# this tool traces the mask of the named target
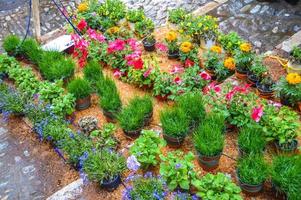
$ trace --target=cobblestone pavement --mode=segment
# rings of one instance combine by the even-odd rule
[[[262,51],[270,50],[295,33],[301,30],[301,1],[298,5],[292,6],[288,4],[283,0],[280,0],[272,3],[270,2],[261,2],[254,0],[231,0],[209,13],[219,18],[220,23],[220,27],[223,32],[236,31],[246,39],[253,43],[254,46]]]

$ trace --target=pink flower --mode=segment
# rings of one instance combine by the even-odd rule
[[[106,39],[102,34],[98,33],[96,33],[98,32],[92,29],[90,27],[87,31],[88,34],[91,39],[96,40],[100,42],[105,42],[105,38]]]
[[[182,81],[180,77],[175,77],[174,82],[179,85],[180,83],[181,85]]]
[[[184,68],[179,65],[174,65],[173,69],[170,71],[170,75],[171,74],[181,73],[184,72]]]
[[[192,60],[188,59],[187,58],[184,64],[185,67],[190,67],[194,65],[195,64]]]
[[[216,93],[220,93],[221,91],[221,86],[217,85],[215,85],[213,89]]]
[[[131,50],[135,51],[139,49],[139,44],[135,38],[131,38],[127,40],[126,39],[127,44],[131,47]]]
[[[226,99],[227,101],[231,101],[233,97],[236,92],[233,90],[232,90],[226,94]]]
[[[259,107],[257,107],[253,108],[251,116],[252,118],[255,122],[259,122],[264,113],[263,112],[263,107],[261,106]]]
[[[206,72],[204,71],[199,74],[200,75],[202,79],[207,80],[211,80],[211,76]]]
[[[155,45],[156,49],[157,49],[162,52],[167,52],[168,49],[166,45],[162,43],[156,43]]]
[[[87,22],[83,19],[78,23],[77,28],[81,31],[83,31],[86,27],[87,29]]]
[[[113,72],[113,76],[117,78],[120,78],[122,76],[122,72],[118,69],[115,69]]]
[[[117,51],[121,51],[124,50],[125,46],[125,41],[124,41],[120,39],[116,39],[115,41],[109,43],[108,50],[107,48],[108,53],[113,53]]]
[[[211,90],[212,90],[216,93],[220,93],[221,91],[221,86],[217,85],[216,84],[215,82],[211,82],[210,84],[203,89],[203,93],[206,94]]]
[[[142,59],[140,57],[139,59],[132,61],[134,69],[139,70],[141,70],[143,67],[144,63]]]
[[[149,68],[146,72],[145,71],[143,75],[145,79],[146,78],[151,74],[151,73],[153,69],[151,68]]]

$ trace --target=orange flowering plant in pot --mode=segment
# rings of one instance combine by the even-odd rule
[[[189,41],[185,41],[181,43],[179,50],[180,50],[179,52],[180,60],[184,63],[184,67],[189,67],[194,66],[194,65],[199,63],[198,52],[198,48],[190,42]]]
[[[175,31],[170,31],[166,34],[165,41],[167,43],[168,49],[168,58],[171,59],[175,59],[179,58],[179,50],[177,34]]]
[[[204,68],[207,73],[214,79],[216,79],[216,68],[219,67],[223,66],[222,59],[223,61],[224,55],[223,53],[222,55],[222,51],[221,47],[213,45],[204,55]]]
[[[252,62],[254,58],[254,54],[252,51],[252,47],[250,43],[243,43],[238,47],[240,48],[235,51],[235,56],[234,56],[236,63],[236,76],[240,79],[244,79],[246,78],[252,64]]]

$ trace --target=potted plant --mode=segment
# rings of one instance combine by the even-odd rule
[[[181,146],[184,141],[185,138],[189,131],[189,120],[185,113],[182,109],[175,107],[173,108],[164,109],[160,114],[160,121],[162,125],[163,132],[163,136],[169,146],[173,147],[177,147]]]
[[[155,37],[152,35],[147,35],[142,41],[143,45],[145,50],[150,52],[155,51],[155,50],[156,46],[155,48],[156,41]]]
[[[98,130],[98,129],[91,132],[89,136],[91,139],[96,149],[112,149],[117,150],[118,146],[120,142],[118,141],[114,135],[115,131],[116,131],[116,127],[115,125],[111,123],[108,123],[103,125],[102,129]]]
[[[258,82],[259,82],[263,79],[264,75],[267,71],[267,67],[266,66],[262,64],[262,59],[260,57],[256,57],[256,58],[250,68],[250,70],[247,75],[247,80],[249,84],[251,84],[252,87],[255,87],[257,83]]]
[[[76,78],[70,82],[67,87],[69,92],[74,95],[74,96],[76,99],[76,109],[79,110],[83,110],[89,108],[91,104],[91,87],[89,83],[86,79],[78,78]]]
[[[233,56],[234,55],[236,50],[239,49],[240,46],[243,42],[242,38],[239,36],[237,32],[233,32],[233,31],[227,34],[220,34],[218,38],[218,41],[221,45],[224,50],[228,52],[227,53]]]
[[[282,77],[276,84],[275,88],[276,94],[276,96],[280,98],[282,104],[288,106],[295,106],[300,105],[301,99],[301,76],[296,73],[289,73],[286,77]]]
[[[264,183],[268,176],[268,168],[266,163],[262,154],[254,154],[252,153],[239,159],[236,171],[239,184],[242,190],[248,193],[256,193],[260,192],[263,188]]]
[[[192,180],[194,180],[196,176],[196,174],[194,171],[194,163],[193,165],[194,156],[192,152],[187,152],[189,153],[185,154],[181,151],[178,150],[173,152],[168,152],[166,156],[160,155],[160,157],[162,161],[160,165],[160,174],[164,180],[165,180],[169,190],[173,191],[174,190],[178,188],[183,190],[188,191],[190,188]]]
[[[18,51],[19,46],[21,43],[21,41],[19,37],[15,35],[8,35],[8,36],[4,38],[3,42],[3,46],[2,44],[4,50],[6,51],[8,55],[13,56],[17,56],[19,52]]]
[[[251,153],[257,153],[259,154],[264,152],[266,143],[265,139],[264,134],[262,127],[257,124],[253,122],[253,123],[248,126],[242,128],[239,133],[238,138],[238,147],[240,156],[242,156],[247,155]]]
[[[222,57],[223,56],[212,48],[204,55],[204,60],[205,60],[204,64],[204,68],[207,73],[213,78],[211,79],[216,79],[215,72],[216,66],[219,65],[220,65],[220,61]]]
[[[84,72],[84,78],[89,81],[94,90],[95,90],[96,84],[97,82],[102,80],[104,77],[102,69],[100,65],[96,60],[91,60],[93,61],[89,61],[83,70]]]
[[[151,166],[156,166],[158,163],[158,156],[159,156],[161,152],[161,148],[165,146],[166,144],[164,140],[159,137],[159,135],[155,132],[151,130],[142,130],[141,135],[138,139],[137,138],[132,146],[131,146],[129,151],[131,155],[134,155],[137,159],[138,161],[141,165],[143,169],[147,169]]]
[[[211,120],[213,119],[207,121],[205,117],[204,122],[197,128],[194,134],[194,145],[196,150],[198,154],[198,160],[202,167],[207,170],[211,170],[217,168],[219,164],[219,162],[224,146],[224,139],[223,128],[225,127],[218,126],[215,124],[215,120]],[[219,118],[219,114],[210,113],[210,117],[214,117]]]
[[[83,169],[84,171],[87,175],[90,180],[96,181],[100,183],[100,187],[106,190],[111,192],[115,190],[119,185],[121,182],[121,177],[120,177],[122,173],[125,169],[126,168],[125,161],[124,157],[123,157],[118,154],[114,152],[111,152],[107,150],[98,150],[100,151],[93,152],[89,154],[87,158],[84,162]]]
[[[100,105],[106,118],[108,122],[116,122],[115,120],[117,116],[121,109],[122,105],[118,91],[114,81],[112,79],[108,78],[104,78],[104,80],[99,82],[97,85],[97,89],[100,96]]]
[[[222,199],[225,197],[228,199],[239,200],[243,200],[243,199],[241,195],[240,196],[241,190],[236,184],[232,182],[230,178],[225,175],[225,174],[219,172],[215,175],[208,173],[200,179],[197,179],[192,182],[193,186],[197,189],[196,195],[201,198],[204,199]]]
[[[132,178],[132,186],[126,188],[123,194],[123,200],[144,199],[152,200],[165,199],[167,194],[167,192],[165,188],[163,179],[160,177],[153,176],[151,172],[146,172],[145,176],[141,176],[137,175]]]
[[[260,81],[256,83],[257,93],[258,91],[259,96],[266,99],[270,99],[272,98],[274,94],[274,90],[275,84],[273,80],[272,81],[271,77],[267,76],[265,77]]]
[[[171,59],[178,59],[179,57],[179,48],[178,44],[177,33],[174,31],[170,31],[166,34],[165,39],[166,44],[167,42],[168,50],[168,58]]]
[[[183,10],[185,9],[180,8],[176,8],[176,9],[169,10],[168,13],[168,21],[174,24],[180,24],[180,22],[184,21],[184,20],[186,16],[187,15],[188,15],[187,11]]]
[[[58,97],[54,99],[53,99],[51,108],[53,113],[58,116],[66,116],[66,118],[70,121],[71,125],[74,121],[75,119],[75,113],[74,115],[75,107],[75,102],[76,100],[73,94],[69,93],[68,93],[64,95],[61,95]]]
[[[296,46],[294,47],[289,60],[288,65],[288,73],[296,73],[300,74],[301,72],[301,48]]]
[[[238,47],[240,48],[235,51],[235,56],[234,56],[236,63],[236,71],[235,73],[237,78],[241,79],[245,79],[247,78],[247,74],[249,71],[252,64],[252,62],[254,58],[254,54],[252,51],[252,47],[250,43],[243,43]]]
[[[202,95],[198,92],[189,92],[191,93],[187,93],[181,96],[176,99],[176,105],[182,109],[185,112],[189,119],[190,123],[190,132],[192,132],[203,120],[205,116],[205,110],[204,103],[202,97]]]
[[[149,34],[151,34],[154,30],[154,22],[149,18],[144,18],[144,19],[140,21],[135,23],[135,34],[139,37],[137,38],[142,38]]]
[[[153,91],[153,95],[160,101],[164,101],[168,99],[168,97],[171,93],[171,86],[173,82],[172,80],[172,76],[169,74],[165,72],[161,72],[163,73],[158,74],[154,81]]]
[[[142,113],[143,113],[144,119],[144,126],[149,126],[151,122],[153,114],[153,104],[152,100],[150,96],[146,95],[147,96],[133,98],[130,102],[130,104]]]
[[[301,175],[300,156],[301,155],[289,156],[279,155],[281,156],[275,156],[272,163],[271,170],[271,176],[272,186],[277,197],[281,196],[285,199],[298,199],[300,196],[301,180],[300,173]]]
[[[181,43],[179,49],[179,57],[181,61],[184,65],[185,68],[188,68],[194,66],[194,65],[199,63],[198,52],[199,54],[198,48],[197,48],[189,41],[185,41]]]
[[[16,62],[15,58],[11,57],[9,57],[9,56],[5,54],[1,54],[0,57],[0,79],[2,80],[6,78],[8,78],[8,68],[9,68],[14,64],[12,63],[16,63]]]

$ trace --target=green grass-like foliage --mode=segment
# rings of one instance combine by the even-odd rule
[[[103,79],[103,74],[102,69],[100,65],[96,60],[91,60],[93,61],[89,61],[83,70],[85,79],[94,84],[95,83],[98,81]]]
[[[271,174],[273,184],[279,189],[287,195],[288,199],[289,200],[296,200],[300,199],[301,187],[301,156],[299,155],[291,156],[287,156],[282,155],[274,157],[272,165]]]
[[[203,155],[209,156],[213,156],[217,155],[222,152],[224,145],[224,140],[223,127],[217,123],[216,124],[214,119],[215,117],[218,121],[220,118],[220,114],[214,113],[210,113],[205,119],[203,123],[198,127],[194,134],[194,144],[197,151]]]
[[[225,174],[219,172],[215,175],[209,173],[204,176],[200,179],[195,180],[192,184],[194,185],[197,190],[197,191],[196,195],[204,200],[217,200],[221,199],[238,200],[243,200],[243,199],[240,194],[241,190],[236,184],[232,182],[230,178],[225,175]]]
[[[121,174],[125,169],[126,168],[125,161],[124,157],[120,156],[118,153],[107,151],[109,150],[100,150],[92,153],[90,153],[87,159],[84,163],[83,169],[86,174],[87,174],[89,179],[91,180],[103,182],[103,181],[107,181],[112,180],[117,176]]]
[[[130,101],[128,106],[124,108],[118,116],[119,122],[122,129],[128,131],[132,131],[137,130],[143,127],[144,125],[145,118],[148,114],[152,112],[152,102],[150,97],[149,96],[145,96],[143,97],[136,97]]]
[[[19,37],[15,35],[8,35],[8,36],[4,38],[3,42],[3,46],[2,44],[4,50],[9,54],[17,53],[17,49],[20,43],[21,42]]]
[[[257,185],[262,183],[267,179],[268,175],[268,170],[267,163],[265,162],[262,154],[256,154],[252,153],[248,155],[243,157],[244,158],[239,159],[237,169],[238,176],[242,183],[250,184],[253,185]]]
[[[20,47],[20,49],[18,53],[26,58],[32,62],[32,63],[37,64],[41,61],[42,57],[42,52],[43,52],[40,47],[36,40],[35,40],[31,38],[27,38]],[[47,64],[47,68],[48,66],[49,68],[53,61],[48,63]]]
[[[162,127],[164,134],[174,137],[178,138],[179,137],[184,137],[188,134],[189,128],[189,120],[185,113],[182,109],[175,107],[171,108],[168,108],[164,110],[160,113],[160,119],[162,126]]]
[[[164,140],[160,138],[158,134],[155,132],[151,130],[143,130],[140,137],[134,142],[133,146],[131,146],[130,150],[130,154],[134,155],[142,166],[142,167],[146,169],[147,168],[151,165],[156,166],[158,162],[158,156],[160,153],[161,148],[166,144]]]
[[[76,99],[81,99],[87,97],[91,94],[91,87],[89,83],[86,79],[78,78],[76,78],[70,82],[67,87],[68,91],[74,95]]]
[[[205,112],[204,103],[202,99],[201,93],[197,92],[198,93],[187,93],[181,96],[176,100],[176,104],[185,112],[186,116],[188,116],[190,121],[190,125],[196,126],[203,120],[205,116]]]

